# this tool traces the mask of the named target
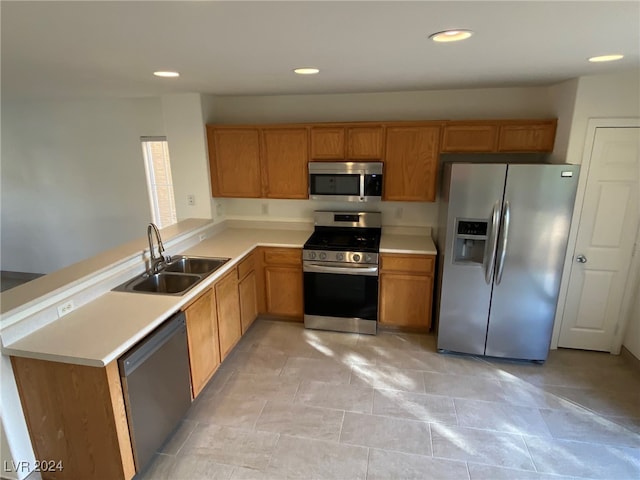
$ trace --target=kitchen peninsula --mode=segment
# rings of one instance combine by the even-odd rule
[[[230,277],[238,304],[227,309],[217,304],[215,319],[204,318],[218,323],[211,331],[221,335],[213,340],[220,346],[219,357],[194,377],[194,360],[201,358],[190,351],[193,396],[196,396],[250,325],[254,318],[242,319],[243,305],[251,305],[252,294],[257,308],[253,312],[301,321],[302,314],[296,310],[303,300],[285,295],[274,299],[268,296],[301,291],[294,284],[302,282],[301,248],[311,231],[310,224],[275,225],[271,228],[257,228],[253,223],[229,222],[215,225],[207,220],[188,220],[163,231],[168,253],[231,258],[226,264],[183,296],[152,295],[110,291],[123,280],[143,271],[144,240],[90,260],[68,271],[42,278],[41,284],[27,285],[15,292],[25,301],[21,306],[15,298],[14,308],[3,313],[3,355],[11,358],[33,446],[38,459],[58,458],[64,462],[64,471],[42,472],[44,478],[103,478],[107,471],[110,478],[132,478],[135,470],[117,359],[161,324],[175,311],[186,310],[189,331],[189,309],[213,291],[217,302],[230,298],[218,291],[217,286]],[[434,255],[436,251],[427,228],[415,235],[398,235],[394,229],[387,234],[383,228],[380,253]],[[74,299],[88,298],[87,290],[93,291],[95,298],[85,304],[76,301],[78,308],[55,320],[56,305],[69,299],[63,296],[66,287],[75,293]],[[282,274],[277,280],[288,279],[292,286],[282,283],[269,290],[269,268]],[[282,257],[280,251],[297,260],[280,266],[268,263]],[[237,334],[222,340],[227,322],[235,322]],[[254,285],[243,293],[240,286],[246,278],[254,278]]]

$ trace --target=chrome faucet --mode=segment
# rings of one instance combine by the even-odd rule
[[[155,273],[170,260],[170,257],[162,255],[165,250],[163,245],[158,227],[154,223],[150,223],[148,226],[147,232],[149,244],[150,258],[150,265],[148,271],[149,275]],[[156,241],[158,245],[158,257],[155,256],[153,241],[153,233],[155,233]]]

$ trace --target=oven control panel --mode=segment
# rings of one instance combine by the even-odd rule
[[[307,250],[303,250],[303,260],[308,261],[316,261],[346,263],[375,264],[373,265],[378,265],[378,254],[376,253],[354,252],[344,251],[329,251]]]

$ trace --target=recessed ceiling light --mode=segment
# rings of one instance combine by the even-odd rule
[[[301,68],[297,68],[293,70],[296,74],[305,75],[311,75],[319,73],[320,70],[316,68],[310,67],[305,67]]]
[[[178,77],[181,75],[177,72],[173,71],[157,71],[153,73],[155,76],[162,77],[171,78]]]
[[[473,35],[473,32],[469,30],[458,29],[456,30],[448,30],[440,32],[437,32],[429,36],[429,38],[436,42],[452,42],[459,41],[467,39]]]
[[[621,54],[612,54],[608,55],[596,56],[588,58],[589,63],[590,62],[605,62],[619,60],[621,59],[625,56]]]

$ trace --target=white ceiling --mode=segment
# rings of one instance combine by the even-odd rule
[[[116,96],[143,96],[182,92],[198,92],[222,95],[240,95],[369,92],[513,86],[548,85],[579,76],[637,67],[640,63],[640,2],[588,1],[495,1],[436,1],[325,1],[273,2],[163,1],[1,2],[1,76],[2,98]],[[476,32],[470,40],[454,44],[436,44],[427,39],[429,34],[451,28],[468,28]],[[592,64],[586,61],[589,56],[623,52],[624,60],[608,64]],[[293,67],[318,66],[321,74],[303,77],[292,74]],[[180,79],[162,79],[152,76],[153,70],[174,69],[181,73]]]

